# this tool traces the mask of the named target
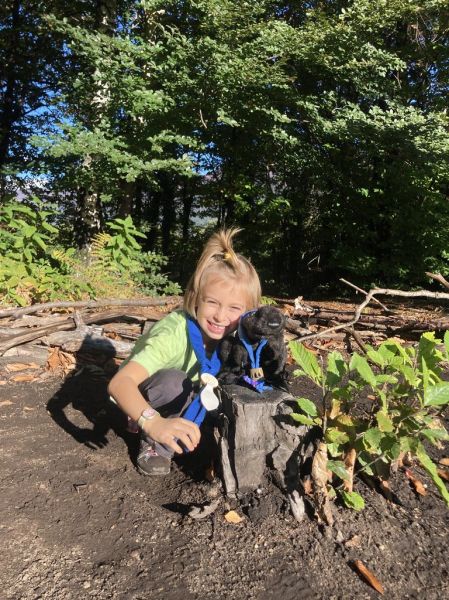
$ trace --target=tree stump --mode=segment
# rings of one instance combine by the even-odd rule
[[[222,387],[222,421],[215,433],[220,452],[222,476],[226,494],[230,497],[237,497],[257,489],[265,480],[267,469],[271,471],[277,484],[286,491],[296,488],[298,476],[298,462],[294,457],[308,428],[295,425],[289,414],[293,411],[294,399],[289,393],[279,390],[271,390],[262,394],[238,385],[227,385]]]

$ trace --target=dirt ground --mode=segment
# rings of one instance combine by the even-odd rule
[[[192,505],[207,502],[221,492],[219,480],[209,484],[203,477],[209,460],[204,447],[191,456],[178,459],[170,475],[164,478],[142,477],[134,467],[138,437],[126,432],[123,416],[107,399],[105,378],[98,371],[85,368],[79,375],[65,379],[53,377],[43,382],[8,382],[0,387],[1,511],[0,596],[8,600],[94,598],[98,599],[207,600],[222,598],[234,600],[366,599],[378,596],[351,567],[352,560],[362,560],[384,585],[386,598],[440,599],[449,596],[448,553],[449,512],[424,474],[415,469],[418,476],[429,485],[427,496],[417,496],[401,472],[391,483],[399,501],[389,504],[382,496],[360,483],[358,489],[366,499],[366,510],[358,513],[336,506],[334,528],[324,531],[308,517],[301,524],[294,520],[280,491],[266,481],[247,506],[239,508],[245,520],[235,525],[224,520],[225,505],[203,520],[194,520],[186,514]]]

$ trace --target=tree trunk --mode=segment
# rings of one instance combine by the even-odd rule
[[[145,245],[145,250],[154,251],[157,245],[159,233],[160,209],[161,197],[159,193],[146,192],[147,200],[147,207],[145,211],[144,220],[149,224],[149,228]]]
[[[14,65],[14,53],[16,45],[14,41],[19,33],[19,16],[20,2],[15,0],[13,4],[11,19],[14,38],[11,42],[11,47],[9,50],[9,58],[6,65],[2,65],[6,70],[6,82],[5,91],[3,97],[3,104],[0,119],[0,174],[7,163],[11,139],[12,127],[14,122],[17,117],[16,113],[18,106],[14,107],[15,101],[17,83]],[[4,195],[4,177],[2,174],[1,178],[2,182],[0,192],[2,198]]]
[[[101,202],[100,195],[101,191],[95,183],[94,166],[94,156],[86,155],[83,161],[83,168],[87,171],[91,171],[90,178],[91,184],[88,189],[82,190],[75,233],[77,246],[89,251],[92,239],[101,229]],[[96,124],[100,122],[109,102],[110,94],[110,82],[100,80],[101,70],[98,64],[94,68],[93,78],[95,82],[95,92],[92,99],[89,120],[89,126],[93,130]],[[117,9],[115,0],[98,0],[96,4],[96,14],[95,27],[100,33],[112,35],[115,27]]]
[[[171,233],[176,217],[174,202],[175,202],[175,187],[173,181],[169,175],[163,172],[160,177],[161,181],[162,217],[161,231],[162,235],[162,253],[168,257],[171,247]]]
[[[92,239],[101,229],[101,203],[98,192],[90,190],[83,190],[80,194],[80,198],[78,206],[77,217],[75,224],[75,239],[77,246],[81,249],[89,250]]]
[[[237,385],[223,386],[222,395],[223,418],[220,427],[215,431],[221,455],[221,468],[226,494],[232,498],[255,490],[263,484],[269,470],[280,487],[286,491],[296,488],[298,477],[297,461],[293,459],[307,428],[303,426],[296,426],[290,416],[294,399],[288,392],[273,390],[261,394]]]

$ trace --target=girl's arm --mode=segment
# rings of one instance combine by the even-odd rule
[[[150,375],[145,368],[133,361],[129,361],[111,380],[108,387],[108,391],[120,407],[128,416],[137,421],[144,410],[148,408],[148,404],[137,387]],[[183,451],[177,440],[181,441],[191,452],[200,441],[200,432],[197,425],[185,419],[179,418],[165,418],[157,415],[153,418],[144,422],[144,432],[157,442],[167,445],[177,453],[182,453]]]

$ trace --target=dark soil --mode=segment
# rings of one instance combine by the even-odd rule
[[[81,374],[63,381],[55,378],[40,382],[7,384],[0,387],[1,491],[1,532],[0,596],[9,600],[95,598],[170,600],[246,599],[275,600],[375,598],[379,595],[350,568],[353,560],[360,559],[384,585],[386,598],[440,599],[449,596],[448,547],[449,512],[426,476],[416,467],[413,472],[428,485],[428,495],[418,497],[400,471],[391,482],[399,503],[391,503],[361,482],[357,488],[366,500],[366,509],[359,513],[335,506],[335,527],[325,530],[308,517],[298,524],[289,513],[284,495],[268,482],[239,510],[245,517],[240,524],[230,524],[223,518],[227,508],[223,503],[214,514],[198,522],[186,514],[192,505],[206,503],[222,491],[219,482],[209,483],[203,477],[209,461],[203,447],[198,454],[178,459],[169,477],[148,479],[137,472],[134,465],[138,437],[126,433],[123,415],[107,400],[105,380],[86,368]]]

